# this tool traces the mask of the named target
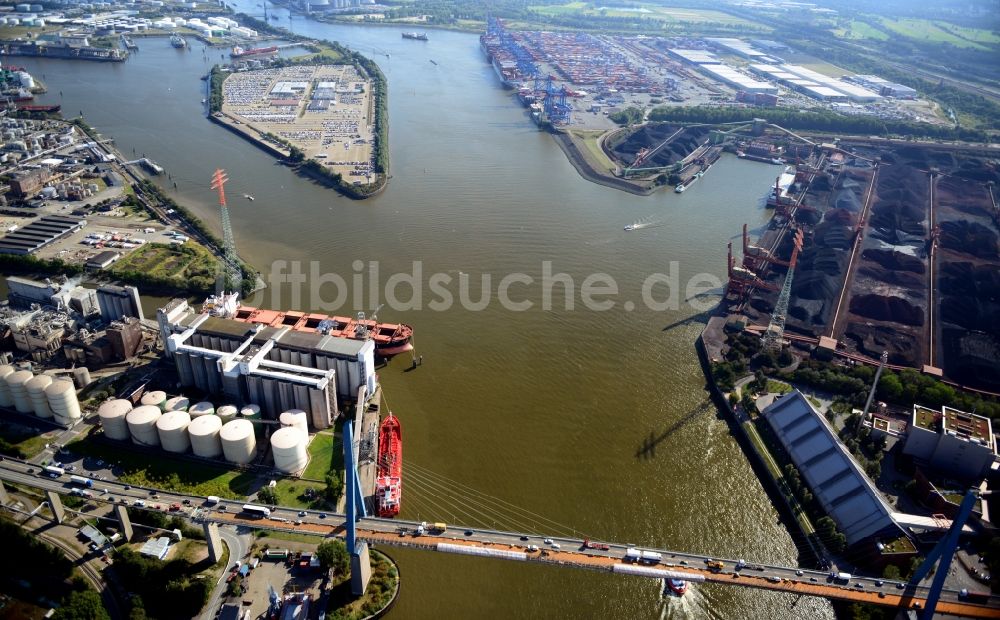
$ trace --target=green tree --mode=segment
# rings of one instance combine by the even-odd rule
[[[336,574],[346,574],[349,568],[350,562],[350,557],[344,542],[339,539],[333,539],[322,543],[318,546],[316,554],[323,568],[327,570],[331,570]]]
[[[257,501],[269,505],[275,505],[279,503],[278,495],[273,487],[265,486],[258,491],[257,496]]]
[[[899,568],[896,565],[890,564],[884,568],[883,573],[883,577],[886,579],[897,580],[901,580],[902,576]]]
[[[52,616],[54,620],[110,620],[110,617],[103,607],[101,599],[97,592],[90,590],[73,592]]]

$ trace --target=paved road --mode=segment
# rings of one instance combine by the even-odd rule
[[[229,564],[233,565],[237,560],[245,561],[245,557],[248,553],[252,541],[247,533],[239,533],[239,527],[219,526],[219,536],[229,550]],[[228,585],[225,579],[230,572],[223,571],[202,613],[202,620],[212,620],[215,616],[217,610]]]
[[[853,577],[846,583],[839,583],[828,573],[789,567],[755,564],[738,569],[736,559],[715,558],[725,565],[718,571],[709,570],[707,563],[713,559],[703,555],[653,548],[643,548],[661,555],[659,561],[645,564],[650,567],[692,572],[711,582],[801,593],[837,599],[894,605],[902,598],[906,606],[921,605],[928,592],[926,587],[867,577]],[[453,543],[499,550],[527,553],[528,559],[609,571],[616,564],[622,564],[630,545],[608,544],[608,549],[585,549],[582,539],[543,536],[478,528],[448,527],[446,531],[415,537],[417,522],[394,519],[365,518],[358,524],[359,538],[382,544],[403,545],[435,550],[440,543]],[[202,497],[135,487],[107,479],[94,492],[94,501],[120,503],[178,514],[200,522],[207,521],[258,529],[294,531],[332,536],[342,534],[345,515],[284,507],[274,507],[267,518],[255,518],[243,511],[241,501],[226,499],[212,506]],[[0,479],[67,494],[73,487],[68,474],[52,478],[44,474],[37,465],[10,459],[0,462]],[[939,609],[944,612],[981,617],[1000,618],[1000,607],[994,596],[993,609],[965,604],[956,590],[943,590]],[[532,544],[539,551],[530,551]]]

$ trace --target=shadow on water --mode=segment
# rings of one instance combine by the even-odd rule
[[[694,409],[687,413],[658,435],[651,430],[648,436],[643,440],[641,445],[636,451],[635,458],[645,460],[649,460],[655,458],[656,454],[656,446],[668,438],[673,434],[691,422],[700,414],[712,409],[710,400],[706,400],[698,404]]]
[[[676,328],[692,324],[698,323],[706,325],[713,312],[710,310],[693,315],[669,324],[661,329],[662,332],[670,331]]]

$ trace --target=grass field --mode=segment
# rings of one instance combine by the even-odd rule
[[[935,21],[919,19],[904,19],[894,20],[886,18],[879,19],[883,25],[899,35],[916,40],[940,43],[948,43],[960,47],[965,47],[985,50],[992,49],[988,45],[964,38],[942,28]],[[971,34],[976,33],[977,29],[963,29]],[[978,36],[987,36],[980,33]],[[988,34],[996,37],[993,33]],[[981,31],[985,33],[989,31]]]
[[[111,463],[118,463],[123,472],[117,477],[124,483],[204,496],[212,495],[232,499],[243,499],[252,492],[257,475],[215,465],[170,457],[164,452],[157,450],[152,459],[149,453],[134,452],[128,449],[118,448],[90,438],[85,438],[68,444],[67,450],[79,455],[99,458]]]
[[[214,281],[218,266],[218,262],[208,250],[199,244],[190,240],[182,245],[169,245],[154,243],[148,243],[137,249],[114,264],[109,271],[113,274],[119,274],[127,272],[139,272],[153,278],[164,278],[174,280],[181,284],[187,284],[194,280],[199,280],[207,278],[210,282]]]
[[[333,437],[332,433],[318,433],[314,437],[308,448],[310,459],[308,464],[301,477],[316,480],[322,480],[329,471],[342,469],[344,465],[343,460],[342,443]]]
[[[623,17],[633,17],[637,19],[647,19],[680,24],[702,24],[711,23],[731,26],[735,25],[766,28],[761,24],[716,10],[667,7],[654,4],[639,4],[633,7],[605,7],[599,6],[592,8],[592,3],[576,1],[558,5],[536,5],[528,8],[542,15],[553,16],[569,15]]]
[[[41,452],[45,444],[49,442],[55,435],[54,431],[42,433],[35,432],[26,426],[5,422],[0,423],[0,438],[17,448],[25,455],[25,458],[30,458]]]
[[[869,40],[889,40],[889,35],[883,31],[876,28],[867,22],[854,19],[846,26],[833,30],[832,33],[841,38],[856,40],[868,39]]]
[[[325,507],[323,500],[320,498],[310,500],[303,497],[303,494],[310,488],[314,489],[317,493],[321,493],[325,487],[324,483],[320,483],[291,479],[282,479],[277,481],[275,488],[278,498],[278,505],[298,508],[321,509]]]

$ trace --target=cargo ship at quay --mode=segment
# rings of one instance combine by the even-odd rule
[[[398,419],[391,412],[380,425],[378,444],[378,459],[376,485],[376,496],[378,516],[384,518],[393,517],[399,514],[401,506],[401,481],[402,453],[401,426]]]
[[[372,340],[375,344],[375,354],[384,358],[414,349],[411,342],[413,331],[410,325],[377,322],[374,317],[368,320],[363,312],[359,312],[356,318],[334,316],[296,311],[277,311],[239,305],[237,293],[209,296],[201,310],[215,316],[256,325],[290,329],[294,331],[318,333],[333,337],[357,340]]]
[[[487,32],[480,36],[480,47],[487,61],[491,63],[497,75],[504,87],[511,89],[516,89],[521,87],[524,77],[518,67],[517,61],[513,53],[508,49],[509,45],[505,45],[505,39],[508,35],[504,32],[502,21],[491,17],[488,21]]]
[[[252,48],[246,49],[239,46],[234,46],[231,51],[230,56],[235,59],[253,56],[266,55],[277,53],[279,48],[277,46],[273,46],[257,48]]]

